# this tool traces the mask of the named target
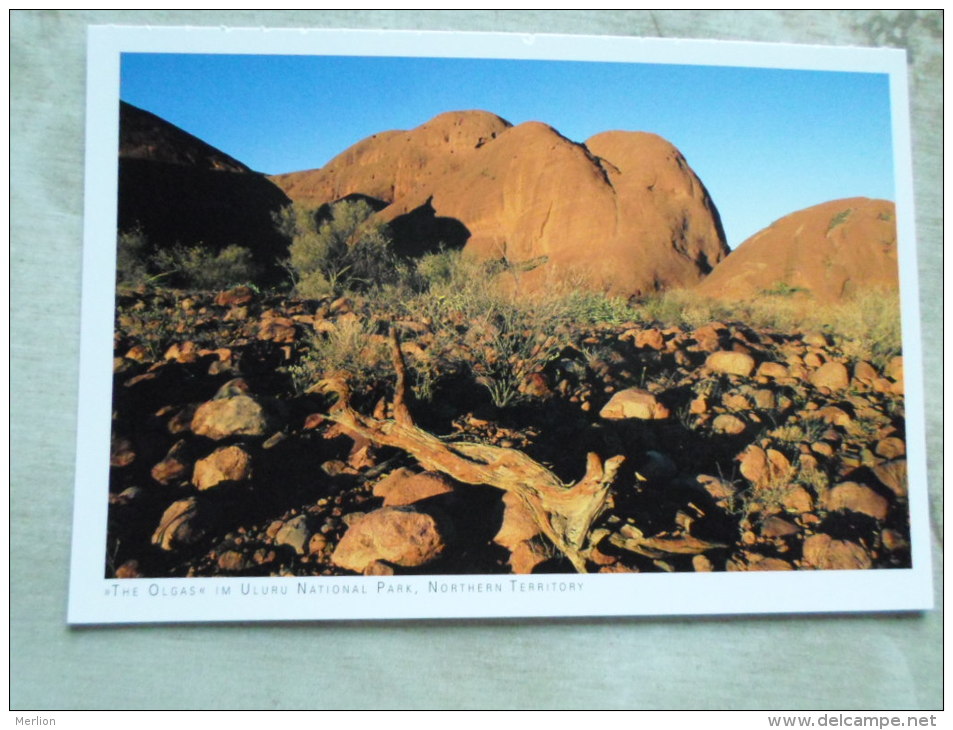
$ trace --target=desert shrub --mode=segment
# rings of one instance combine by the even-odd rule
[[[664,326],[670,325],[681,324],[683,319],[684,303],[675,291],[654,293],[637,302],[636,309],[639,319],[648,322],[658,323]]]
[[[459,276],[461,268],[462,253],[454,250],[439,250],[441,251],[426,254],[418,260],[415,267],[418,284],[425,290],[446,285]]]
[[[206,290],[227,288],[254,280],[258,274],[258,270],[248,249],[237,245],[230,245],[216,253],[203,246],[177,246],[160,251],[151,258],[152,268],[157,272],[154,278],[162,277],[173,283],[185,288]]]
[[[387,379],[392,373],[389,348],[386,338],[378,332],[375,324],[357,317],[339,319],[334,330],[327,333],[319,333],[312,336],[305,352],[296,364],[289,368],[296,393],[302,393],[322,379],[337,373],[345,374],[351,386],[357,388],[374,385],[379,381]]]
[[[772,286],[762,291],[762,294],[769,296],[778,296],[785,297],[792,296],[797,293],[807,291],[803,288],[794,286],[785,281],[778,281]]]
[[[566,325],[597,325],[601,324],[618,325],[632,321],[636,314],[625,299],[606,292],[592,289],[584,279],[574,283],[571,279],[560,279],[547,284],[538,292],[527,296],[535,303],[537,308],[545,311],[547,315]]]
[[[151,362],[159,361],[167,349],[175,342],[183,340],[183,332],[189,332],[189,338],[197,344],[212,344],[215,340],[213,334],[211,340],[206,340],[198,329],[196,314],[181,308],[182,292],[165,289],[155,289],[142,296],[117,302],[115,321],[115,332],[122,335],[123,351],[135,344],[144,347]]]
[[[828,233],[846,221],[849,217],[853,209],[848,208],[839,212],[832,217],[829,223],[827,230]]]
[[[146,236],[140,227],[126,231],[120,232],[117,238],[117,250],[116,265],[117,283],[121,285],[128,285],[133,286],[145,283],[150,279],[149,264],[149,244]]]
[[[471,320],[467,333],[466,340],[472,359],[477,382],[487,389],[495,406],[503,408],[526,398],[521,388],[528,376],[541,370],[556,357],[568,343],[566,333],[558,328],[559,320],[552,317],[546,306],[529,301],[514,301],[496,300],[485,312]]]
[[[415,391],[425,397],[432,393],[441,373],[470,373],[488,392],[494,405],[503,408],[528,398],[521,389],[526,377],[543,369],[569,341],[566,325],[578,316],[582,300],[567,301],[555,296],[517,296],[509,287],[499,262],[482,260],[458,251],[442,251],[421,257],[415,269],[416,294],[404,301],[401,315],[428,323],[432,334],[429,340],[427,362],[416,364],[417,373]]]
[[[852,359],[865,359],[881,367],[902,350],[899,297],[896,289],[869,288],[842,302],[822,306],[812,299],[793,296],[798,290],[788,287],[775,287],[775,291],[765,292],[766,296],[746,301],[731,301],[706,298],[690,291],[676,290],[655,294],[640,301],[635,307],[636,315],[645,321],[695,328],[711,321],[738,322],[756,328],[787,332],[814,330],[823,331],[833,335],[842,354]]]
[[[872,288],[859,293],[841,305],[826,308],[818,314],[820,318],[837,337],[838,345],[844,354],[852,358],[868,360],[882,369],[893,356],[902,352],[901,316],[899,294],[895,289],[888,290]]]
[[[331,205],[329,209],[316,209],[294,204],[283,209],[275,218],[276,228],[291,241],[287,267],[292,276],[296,294],[308,298],[317,298],[350,290],[369,290],[399,281],[405,269],[392,248],[390,235],[387,226],[374,218],[374,210],[363,200],[352,201],[344,200]]]

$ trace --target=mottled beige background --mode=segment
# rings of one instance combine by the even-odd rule
[[[594,708],[935,709],[942,706],[940,610],[914,615],[596,620],[393,622],[278,625],[164,626],[71,630],[65,625],[75,440],[82,225],[86,24],[130,24],[385,28],[541,32],[728,39],[908,48],[910,63],[920,281],[924,328],[926,393],[941,393],[941,196],[942,14],[936,11],[480,11],[13,11],[11,15],[11,279],[12,283],[11,702],[13,709],[134,708]],[[940,600],[941,403],[927,404],[937,604]]]

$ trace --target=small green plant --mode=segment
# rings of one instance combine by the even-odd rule
[[[553,321],[526,302],[518,304],[501,301],[471,323],[466,339],[473,358],[477,382],[488,390],[495,406],[503,408],[523,399],[521,386],[529,375],[540,371],[557,356],[566,343],[556,336]]]
[[[633,320],[634,313],[625,300],[604,293],[588,291],[581,289],[573,289],[557,297],[553,305],[557,315],[566,323],[574,323],[580,325],[603,324],[618,325]]]
[[[134,305],[117,307],[115,331],[124,333],[132,342],[145,348],[151,362],[159,361],[172,343],[181,339],[180,327],[183,331],[194,329],[194,319],[177,311],[175,297],[164,293],[154,295],[145,300],[140,300]]]
[[[826,232],[829,233],[847,220],[852,212],[852,209],[848,208],[835,214],[830,221]]]
[[[374,211],[365,200],[342,200],[330,206],[314,209],[295,204],[288,206],[275,216],[276,228],[291,240],[287,267],[292,276],[296,295],[315,299],[352,290],[366,291],[399,281],[404,272],[404,267],[392,249],[388,227],[374,217]]]
[[[146,236],[140,226],[130,230],[119,233],[117,241],[117,255],[116,262],[117,284],[135,286],[146,282],[150,279],[149,266],[149,244]]]
[[[152,279],[162,278],[166,283],[180,286],[187,289],[210,290],[227,288],[254,280],[258,274],[258,270],[248,249],[237,245],[230,245],[215,253],[202,245],[188,247],[177,246],[157,252],[151,259],[152,268],[158,272]]]
[[[390,372],[390,355],[386,337],[376,331],[375,325],[357,317],[338,319],[335,329],[330,332],[314,335],[307,344],[307,350],[297,363],[289,368],[295,391],[300,394],[324,378],[336,373],[346,375],[352,387],[371,386],[387,378]]]
[[[806,292],[807,290],[802,287],[797,287],[790,284],[785,281],[779,281],[771,287],[762,291],[762,294],[769,296],[775,296],[788,297],[800,292]]]
[[[806,468],[802,466],[799,461],[798,468],[797,483],[812,490],[815,496],[822,500],[830,488],[830,478],[824,470],[813,466]]]

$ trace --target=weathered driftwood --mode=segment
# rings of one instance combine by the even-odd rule
[[[392,407],[393,419],[368,417],[357,412],[350,405],[351,390],[344,378],[329,378],[318,383],[311,391],[337,394],[337,401],[329,410],[328,418],[352,433],[368,439],[378,445],[396,447],[413,456],[425,469],[444,473],[459,482],[474,485],[488,485],[516,494],[528,510],[544,535],[568,558],[579,572],[586,572],[587,555],[590,550],[589,535],[593,523],[607,509],[610,487],[625,457],[615,456],[603,462],[595,453],[588,454],[585,476],[575,484],[565,484],[551,471],[519,450],[461,441],[445,441],[415,425],[407,404],[408,390],[406,366],[396,333],[391,330],[391,341],[396,378],[395,395]]]

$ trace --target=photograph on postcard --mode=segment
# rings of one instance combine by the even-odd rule
[[[654,574],[907,571],[913,567],[901,297],[898,191],[890,72],[682,62],[322,53],[318,42],[313,53],[120,51],[113,169],[116,183],[108,486],[98,490],[104,514],[100,576],[112,585],[164,579],[251,579],[399,581],[425,593],[437,575],[459,581],[531,576],[541,586],[612,574],[633,581]]]

